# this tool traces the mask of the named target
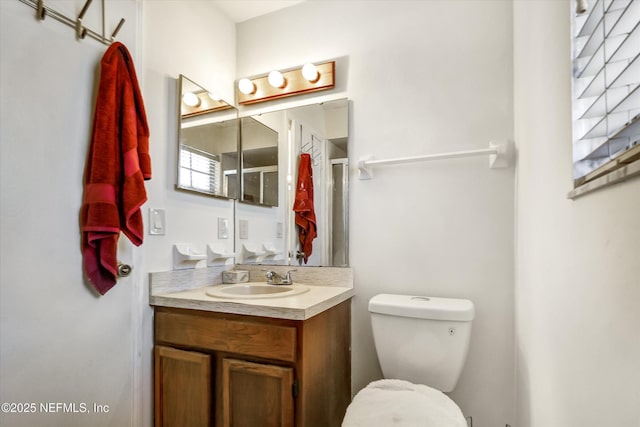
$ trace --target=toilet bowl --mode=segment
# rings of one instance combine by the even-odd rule
[[[382,294],[374,296],[368,303],[376,351],[385,379],[371,383],[356,395],[347,410],[342,427],[366,426],[371,427],[383,426],[466,427],[466,422],[459,407],[442,392],[451,392],[455,387],[467,357],[472,323],[475,313],[474,305],[470,300],[405,295]]]

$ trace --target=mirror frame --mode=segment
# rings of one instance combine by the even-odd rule
[[[209,95],[212,93],[192,80],[182,74],[180,74],[177,80],[177,145],[176,173],[175,186],[176,190],[184,191],[221,199],[234,200],[239,197],[240,185],[239,174],[236,174],[236,194],[232,196],[221,194],[190,186],[185,186],[180,183],[181,171],[181,165],[183,146],[183,127],[185,119],[201,118],[207,124],[212,124],[230,121],[235,121],[235,126],[237,127],[235,144],[236,148],[236,154],[235,171],[240,170],[240,135],[238,111],[234,106],[223,100],[214,99]],[[199,100],[199,105],[190,107],[183,102],[184,91],[187,84],[197,89],[196,94]],[[221,171],[221,175],[222,183],[224,183],[224,171]]]

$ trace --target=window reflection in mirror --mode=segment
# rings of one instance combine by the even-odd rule
[[[237,195],[237,177],[235,173],[238,167],[238,153],[239,121],[236,108],[218,98],[211,92],[182,75],[179,79],[179,109],[178,170],[176,188],[192,191],[208,195],[236,199]]]
[[[278,133],[255,118],[244,116],[241,120],[241,140],[242,202],[268,206],[278,206]]]

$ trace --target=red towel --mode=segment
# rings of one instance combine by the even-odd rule
[[[300,157],[296,194],[293,209],[295,213],[295,222],[298,227],[300,244],[304,253],[304,259],[305,265],[312,252],[312,241],[317,235],[317,227],[314,209],[313,179],[311,163],[311,158],[309,154],[301,154]]]
[[[121,230],[137,247],[143,242],[143,222],[140,207],[147,199],[143,180],[151,179],[151,163],[149,153],[149,131],[144,107],[132,59],[126,47],[115,41],[106,51],[101,62],[101,73],[93,125],[93,134],[86,165],[84,195],[81,213],[82,248],[85,273],[98,292],[103,295],[116,284],[117,272],[117,244]]]

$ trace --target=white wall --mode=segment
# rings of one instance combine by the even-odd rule
[[[514,423],[513,332],[513,236],[514,221],[513,170],[490,170],[487,158],[469,159],[377,169],[373,181],[358,181],[354,167],[359,156],[370,154],[380,158],[414,155],[488,147],[489,139],[512,138],[512,3],[503,1],[391,2],[327,1],[305,3],[238,25],[238,76],[253,75],[314,61],[338,58],[336,95],[346,95],[352,100],[350,132],[351,189],[350,200],[350,259],[356,282],[353,316],[353,380],[354,392],[381,376],[372,341],[366,302],[372,295],[383,292],[469,298],[475,302],[477,311],[468,363],[456,390],[451,394],[467,415],[473,416],[475,426],[502,426]]]
[[[134,277],[124,280],[101,298],[83,280],[79,224],[84,165],[90,138],[98,65],[106,47],[93,40],[76,41],[74,30],[50,18],[38,23],[33,9],[17,1],[0,1],[0,90],[2,94],[0,116],[0,194],[0,402],[36,403],[35,413],[23,414],[0,413],[0,423],[4,426],[133,426],[135,329],[136,297],[140,284]],[[138,9],[135,1],[110,2],[108,9],[108,28],[112,30],[122,16],[127,22],[118,35],[136,59],[140,56],[136,41]],[[62,407],[55,413],[45,413],[40,403],[73,403],[79,411],[85,403],[92,412],[94,403],[110,406],[107,414],[65,413]],[[84,1],[52,1],[45,3],[74,17]],[[94,3],[85,16],[85,25],[100,30],[100,7]],[[128,262],[136,257],[130,246],[123,242],[120,258]]]
[[[36,22],[34,10],[16,1],[0,1],[1,94],[1,149],[0,352],[0,402],[68,403],[109,404],[109,414],[41,413],[13,415],[0,413],[0,424],[15,426],[150,426],[152,422],[152,312],[148,305],[147,272],[171,270],[171,244],[185,242],[203,246],[218,239],[215,226],[218,216],[233,218],[232,202],[174,191],[176,163],[176,79],[181,72],[209,89],[219,89],[224,98],[233,101],[233,81],[235,77],[235,25],[206,1],[149,1],[128,0],[107,3],[108,30],[114,28],[121,16],[127,21],[117,38],[128,46],[134,56],[150,126],[153,179],[146,183],[149,200],[143,207],[145,222],[150,207],[167,209],[167,235],[146,237],[142,248],[134,250],[123,236],[119,257],[134,266],[131,278],[123,279],[103,297],[97,297],[83,281],[78,219],[82,196],[82,177],[90,134],[99,61],[107,47],[92,40],[75,41],[74,30],[50,18]],[[44,3],[74,17],[85,1],[49,1]],[[92,5],[83,21],[89,28],[100,29],[99,5]]]
[[[235,25],[208,2],[201,1],[169,0],[163,1],[144,1],[143,46],[143,90],[151,134],[151,151],[154,179],[146,184],[150,199],[143,208],[146,216],[148,207],[166,209],[167,228],[165,236],[146,236],[143,252],[144,262],[140,269],[146,273],[172,270],[172,246],[176,243],[190,243],[198,250],[204,252],[208,243],[221,243],[227,251],[232,252],[234,243],[232,229],[228,239],[217,240],[217,217],[227,218],[233,225],[233,202],[175,190],[177,157],[177,91],[176,80],[181,73],[203,87],[216,92],[231,104],[234,100],[233,85],[235,77]],[[141,406],[145,413],[144,426],[151,426],[152,394],[152,353],[153,325],[152,310],[148,305],[148,280],[145,276],[144,292],[140,299],[142,303],[141,354],[140,375],[143,379],[145,401]]]
[[[640,180],[634,180],[587,195],[573,201],[567,199],[566,194],[572,187],[571,158],[571,124],[570,3],[566,1],[515,1],[514,6],[514,37],[515,137],[519,153],[517,177],[517,286],[516,290],[517,406],[519,427],[599,427],[606,426],[637,427],[640,423],[640,272],[640,228],[638,222],[640,207]]]
[[[231,103],[234,99],[233,84],[235,76],[235,25],[210,4],[204,1],[144,1],[143,51],[144,59],[143,87],[152,137],[151,152],[154,170],[154,179],[148,183],[149,201],[145,208],[166,208],[167,222],[166,236],[148,236],[144,249],[145,271],[166,271],[172,269],[172,244],[177,243],[190,243],[196,245],[198,249],[204,251],[207,243],[217,242],[217,220],[219,216],[233,220],[233,201],[207,197],[187,192],[175,191],[177,160],[177,77],[182,73],[203,87],[216,92]],[[221,242],[233,250],[233,238]]]
[[[376,169],[374,181],[359,181],[351,170],[351,261],[356,277],[353,322],[354,392],[379,375],[365,304],[371,296],[382,291],[471,298],[478,309],[467,366],[453,397],[478,426],[562,427],[615,425],[633,427],[640,423],[640,312],[634,304],[640,299],[640,229],[636,226],[640,195],[638,179],[570,202],[565,196],[571,187],[570,86],[568,1],[523,1],[373,2],[311,2],[239,25],[237,69],[234,25],[204,1],[143,1],[143,27],[137,1],[110,2],[110,26],[122,16],[128,20],[118,38],[127,44],[136,60],[151,129],[153,180],[147,183],[149,206],[167,209],[167,236],[149,236],[139,251],[124,244],[122,256],[134,262],[134,275],[100,298],[94,295],[82,279],[78,223],[85,155],[89,139],[97,64],[106,47],[90,40],[75,41],[72,30],[50,19],[37,23],[33,10],[18,2],[0,1],[1,106],[0,117],[0,228],[0,402],[84,402],[110,405],[109,415],[56,414],[0,415],[0,423],[18,426],[59,425],[151,425],[151,309],[147,306],[146,273],[171,269],[171,244],[179,242],[203,245],[214,239],[217,216],[233,216],[230,202],[175,191],[175,78],[181,73],[233,100],[233,78],[324,59],[339,58],[338,90],[351,99],[351,162],[368,153],[380,158],[484,147],[489,139],[512,137],[515,99],[515,138],[519,152],[517,187],[517,421],[513,409],[513,171],[489,170],[484,158]],[[51,2],[73,16],[83,2]],[[92,6],[87,22],[95,25],[97,5]]]

